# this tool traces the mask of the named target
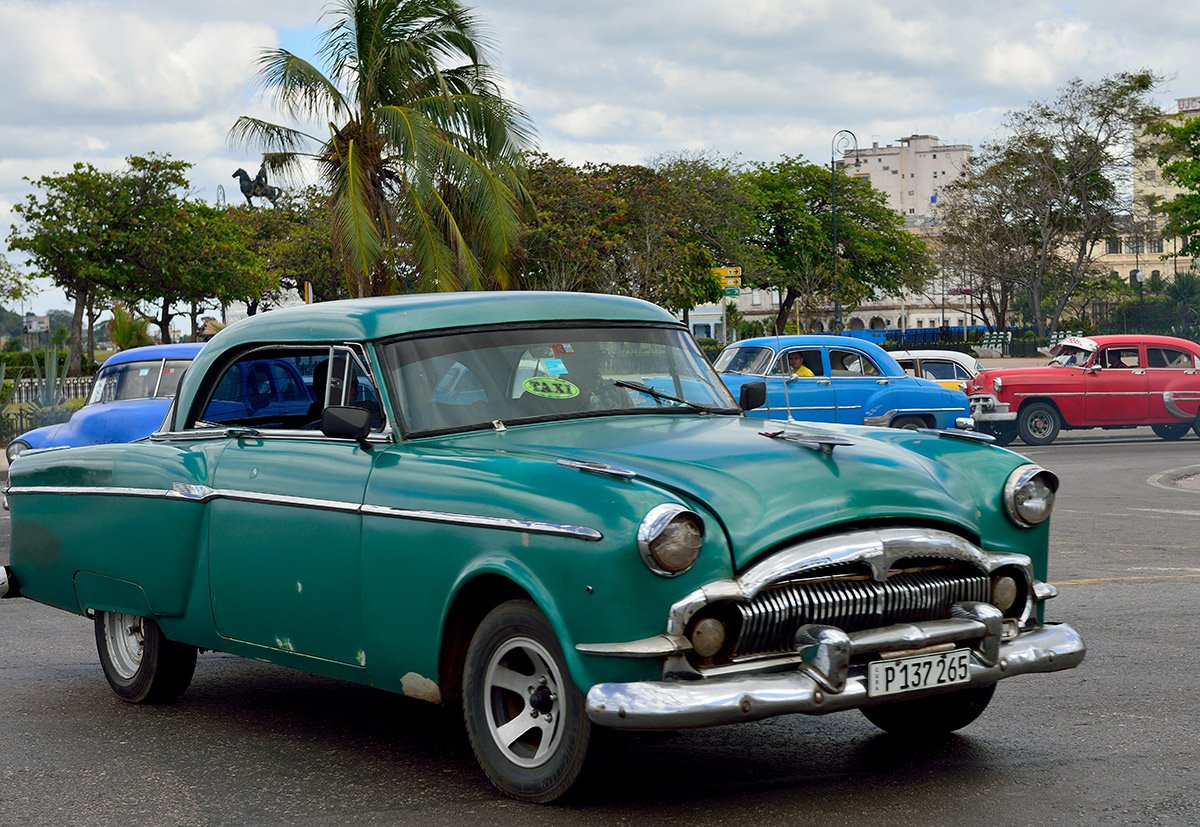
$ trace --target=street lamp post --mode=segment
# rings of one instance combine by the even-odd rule
[[[834,334],[840,334],[843,326],[841,307],[838,292],[839,283],[838,272],[837,219],[836,184],[836,162],[835,157],[839,149],[843,155],[849,147],[853,146],[857,166],[858,146],[857,138],[852,131],[843,129],[836,132],[831,141],[831,217],[832,239],[831,259],[832,269],[832,282],[834,297]]]

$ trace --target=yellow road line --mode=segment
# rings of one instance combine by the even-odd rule
[[[1149,581],[1156,580],[1175,580],[1200,578],[1200,573],[1187,573],[1189,574],[1129,576],[1125,576],[1098,578],[1088,578],[1075,580],[1053,581],[1053,585],[1058,586],[1087,585],[1117,582]]]

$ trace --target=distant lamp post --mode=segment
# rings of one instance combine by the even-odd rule
[[[1131,282],[1136,283],[1138,294],[1139,303],[1138,324],[1138,333],[1144,332],[1143,327],[1143,289],[1146,278],[1146,272],[1138,268],[1131,273]]]
[[[831,216],[832,238],[831,260],[832,266],[832,281],[834,296],[834,334],[839,336],[843,328],[842,314],[838,291],[840,284],[838,273],[837,212],[836,189],[836,154],[840,151],[844,157],[845,152],[852,146],[855,154],[855,167],[859,165],[858,154],[859,149],[856,136],[852,131],[843,129],[835,133],[831,141]]]

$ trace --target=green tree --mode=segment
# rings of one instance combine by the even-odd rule
[[[1052,101],[1034,103],[1007,116],[1008,137],[984,145],[961,180],[947,189],[942,213],[947,225],[956,229],[943,239],[944,245],[958,245],[949,255],[986,290],[1021,294],[1039,336],[1056,328],[1074,292],[1089,282],[1104,278],[1096,266],[1100,243],[1129,224],[1135,208],[1129,199],[1135,159],[1134,134],[1161,114],[1150,98],[1161,79],[1149,71],[1116,74],[1090,84],[1072,79]],[[994,258],[989,264],[984,259],[984,250]]]
[[[1147,127],[1148,134],[1157,136],[1162,140],[1156,147],[1158,161],[1164,179],[1180,188],[1183,192],[1173,199],[1154,206],[1157,212],[1167,215],[1165,233],[1183,239],[1184,243],[1177,253],[1182,256],[1195,258],[1200,255],[1200,117],[1194,117],[1177,124],[1162,120]]]
[[[774,328],[781,333],[798,301],[805,314],[812,314],[820,304],[837,301],[851,310],[878,292],[895,292],[904,287],[922,287],[935,273],[930,251],[922,240],[904,230],[902,217],[886,205],[886,197],[865,179],[853,178],[837,170],[837,228],[836,273],[832,240],[833,226],[830,171],[796,157],[784,157],[774,164],[756,163],[744,174],[754,200],[755,223],[752,241],[761,251],[760,263],[747,277],[752,286],[781,289],[782,299]]]
[[[520,178],[524,151],[531,135],[525,116],[501,94],[493,68],[485,61],[483,30],[467,9],[454,0],[336,0],[321,51],[327,73],[282,48],[265,51],[259,61],[259,79],[286,118],[317,120],[324,136],[246,116],[239,118],[230,132],[234,142],[258,144],[268,151],[263,161],[273,172],[296,173],[305,159],[314,159],[331,192],[331,229],[336,260],[353,295],[381,295],[414,288],[433,290],[510,286],[514,280],[512,255],[527,200]]]
[[[112,318],[109,323],[109,336],[119,351],[150,344],[154,341],[148,332],[148,320],[133,313],[122,304],[115,304],[112,309]]]

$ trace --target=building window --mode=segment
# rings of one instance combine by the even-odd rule
[[[932,156],[933,159],[935,159],[938,157],[936,153],[933,153]]]
[[[1106,242],[1106,252],[1109,254],[1119,254],[1121,251],[1121,243],[1119,238],[1108,238]]]
[[[909,196],[913,196],[915,193],[915,191],[913,190],[909,190],[908,193]]]
[[[763,302],[762,292],[758,289],[753,289],[751,293],[751,302],[752,306],[761,306]]]
[[[917,327],[919,328],[923,328],[923,320],[918,319],[920,320],[917,320]]]
[[[914,214],[915,212],[915,208],[909,208],[908,213],[910,214]]]
[[[1162,239],[1150,239],[1148,242],[1148,252],[1153,253],[1163,253],[1163,243]]]

